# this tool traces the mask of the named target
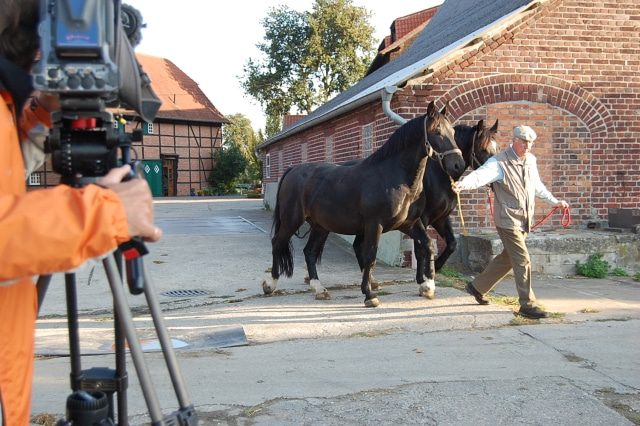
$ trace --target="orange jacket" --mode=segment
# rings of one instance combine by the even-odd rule
[[[130,239],[125,210],[115,193],[92,184],[82,189],[73,189],[62,185],[49,189],[26,192],[23,163],[19,142],[14,104],[9,92],[0,91],[0,397],[6,426],[24,426],[29,424],[34,348],[34,330],[37,311],[37,296],[32,276],[68,270],[78,266],[88,259],[105,254],[121,243]],[[21,116],[20,129],[29,129],[39,121],[50,125],[49,113],[40,107],[31,108],[27,106]]]

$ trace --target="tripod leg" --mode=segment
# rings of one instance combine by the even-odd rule
[[[120,378],[122,386],[117,393],[118,424],[125,425],[128,423],[128,402],[127,397],[128,379],[128,375],[126,367],[126,346],[125,337],[122,331],[120,324],[119,314],[116,308],[115,299],[114,302],[114,333],[115,355],[115,363],[116,377]],[[114,256],[120,277],[123,276],[122,256],[119,250],[115,250]],[[110,404],[110,417],[114,420],[113,404]]]
[[[115,308],[118,313],[118,317],[120,325],[126,337],[137,374],[150,415],[153,424],[159,424],[163,419],[163,417],[157,394],[151,380],[150,374],[144,359],[142,348],[137,336],[137,332],[133,324],[133,319],[124,294],[123,284],[113,256],[107,256],[103,261],[108,280],[113,294]]]
[[[190,406],[185,384],[177,361],[171,340],[164,322],[154,288],[146,270],[146,265],[143,264],[144,291],[153,320],[169,373],[180,407],[184,409]]]
[[[80,389],[80,381],[82,376],[80,350],[79,331],[77,305],[76,276],[72,272],[65,274],[65,288],[67,307],[68,330],[69,336],[70,357],[71,371],[70,375],[71,379],[71,387],[74,392]]]

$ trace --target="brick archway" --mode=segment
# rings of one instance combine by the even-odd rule
[[[589,129],[593,142],[598,143],[604,141],[607,133],[612,132],[613,119],[607,107],[591,93],[572,82],[555,77],[540,75],[499,74],[468,81],[453,88],[444,94],[438,101],[441,108],[448,100],[449,104],[449,114],[454,122],[465,114],[482,106],[498,103],[524,101],[549,104],[567,111],[579,118]]]

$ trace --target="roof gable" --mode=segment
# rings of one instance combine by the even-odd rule
[[[192,121],[222,123],[228,122],[201,90],[197,83],[173,63],[167,59],[143,54],[135,54],[145,72],[149,75],[154,90],[162,102],[160,109],[156,115],[156,119],[169,119],[185,121]]]

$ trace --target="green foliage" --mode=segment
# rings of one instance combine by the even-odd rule
[[[630,275],[629,274],[624,268],[618,267],[614,267],[609,273],[609,275],[621,277],[627,277]]]
[[[247,161],[244,157],[238,145],[234,144],[225,145],[220,149],[214,152],[213,157],[214,167],[209,177],[209,181],[217,194],[226,194],[235,192],[235,187],[240,176],[244,171],[247,165]]]
[[[312,12],[298,12],[285,6],[270,9],[267,16],[262,22],[265,32],[263,42],[256,45],[264,57],[258,59],[250,58],[245,64],[241,78],[242,85],[246,93],[260,102],[267,117],[266,135],[271,136],[280,131],[282,117],[293,109],[307,114],[334,95],[343,91],[363,77],[374,51],[373,28],[369,23],[370,12],[364,8],[354,6],[352,0],[315,0]]]
[[[251,122],[247,117],[242,114],[234,114],[226,117],[231,122],[223,127],[223,146],[237,145],[243,157],[247,160],[247,165],[238,178],[240,181],[258,183],[262,178],[262,165],[256,154],[256,148],[259,143],[263,142],[262,134],[254,132]]]
[[[606,277],[610,270],[610,265],[607,261],[602,258],[604,256],[601,254],[592,254],[587,260],[584,264],[583,264],[578,261],[576,263],[576,268],[577,274],[582,276],[594,278],[601,278]]]
[[[638,273],[635,273],[633,277],[635,279],[633,280],[640,281],[640,272],[636,272]]]

